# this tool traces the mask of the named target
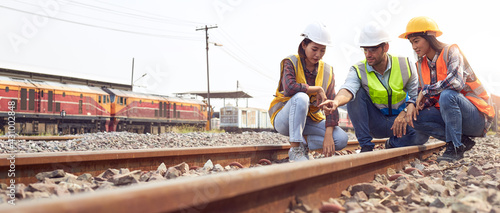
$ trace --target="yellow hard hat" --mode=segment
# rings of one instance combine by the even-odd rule
[[[436,22],[430,18],[425,16],[418,16],[420,17],[415,17],[411,19],[408,23],[406,28],[406,32],[400,35],[399,38],[407,39],[408,35],[421,32],[423,33],[432,32],[434,33],[436,37],[442,35],[442,31],[440,31]]]

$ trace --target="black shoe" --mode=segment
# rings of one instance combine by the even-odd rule
[[[395,148],[390,144],[390,139],[387,139],[385,143],[385,149]]]
[[[473,148],[475,145],[476,144],[470,137],[462,135],[461,139],[463,144],[465,147],[465,151],[467,151]]]
[[[453,161],[461,159],[464,157],[464,152],[466,151],[466,147],[463,145],[459,147],[455,147],[453,143],[452,142],[448,142],[446,146],[446,149],[442,155],[443,156],[438,157],[437,160],[438,162],[443,160],[448,161]]]
[[[373,148],[375,147],[371,146],[363,146],[362,148],[361,146],[361,151],[359,152],[366,152],[373,151]]]

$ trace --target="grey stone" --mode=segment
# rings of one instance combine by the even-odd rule
[[[139,183],[139,181],[137,177],[138,176],[133,173],[129,173],[125,174],[118,174],[107,180],[117,186],[123,185],[127,185],[132,184]]]
[[[471,175],[475,177],[484,175],[483,171],[477,167],[476,166],[472,166],[467,170],[469,171],[467,171],[469,175]]]
[[[87,173],[85,173],[77,177],[77,180],[89,182],[89,183],[92,182],[93,178],[91,174]]]
[[[105,179],[108,179],[114,176],[115,175],[121,174],[120,173],[120,171],[116,169],[107,169],[106,171],[98,175],[98,177]]]
[[[59,170],[56,170],[48,172],[42,172],[35,175],[37,176],[35,176],[39,181],[43,181],[46,178],[57,178],[64,177],[66,173],[61,169],[57,169]]]
[[[182,175],[182,172],[174,167],[169,167],[165,175],[165,178],[169,179],[173,179],[178,177]]]
[[[167,169],[166,165],[162,162],[158,167],[156,171],[162,176],[164,176],[166,174],[167,170]]]
[[[445,203],[443,202],[441,198],[438,197],[434,199],[434,201],[429,204],[429,206],[434,207],[440,208],[444,208],[445,207]]]

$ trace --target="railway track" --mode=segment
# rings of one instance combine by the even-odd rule
[[[93,151],[75,152],[39,153],[30,153],[16,154],[15,162],[16,172],[15,182],[27,184],[39,182],[34,175],[40,172],[52,171],[58,169],[62,169],[67,172],[77,175],[85,173],[89,173],[93,176],[97,176],[109,168],[128,168],[132,171],[137,170],[147,171],[154,170],[162,163],[168,166],[172,166],[184,162],[191,166],[202,166],[210,159],[214,164],[227,165],[233,162],[237,162],[246,167],[256,164],[262,159],[279,160],[287,157],[291,145],[264,145],[260,146],[238,146],[222,147],[188,148],[152,149],[136,150]],[[11,164],[8,160],[0,161],[0,171],[4,171],[8,171]],[[356,150],[359,146],[358,141],[349,141],[346,150]],[[11,179],[6,172],[0,174],[0,182],[8,184]],[[380,145],[384,143],[386,139],[374,139],[374,143]],[[11,155],[3,154],[0,159],[7,159]]]
[[[10,138],[11,139],[17,140],[36,141],[58,141],[69,140],[81,138],[84,136],[15,136],[14,138]],[[9,140],[9,136],[0,136],[0,140]]]
[[[416,158],[424,159],[437,152],[445,143],[440,142],[431,144],[370,152],[354,155],[347,155],[302,162],[280,164],[242,170],[226,172],[211,175],[192,178],[182,178],[161,182],[144,184],[100,192],[81,194],[49,200],[43,200],[20,203],[16,206],[0,206],[0,212],[177,212],[219,212],[224,209],[233,212],[284,212],[290,203],[297,197],[313,208],[317,208],[330,197],[338,197],[347,186],[361,182],[367,182],[373,180],[375,174],[385,174],[388,168],[399,169]],[[246,147],[226,147],[229,149],[233,148],[232,154],[219,158],[228,160],[232,162],[240,155],[246,155],[247,161],[239,160],[245,167],[267,155],[278,157],[282,156],[286,157],[289,146],[250,146]],[[101,161],[115,157],[115,161],[125,161],[125,155],[106,153]],[[85,155],[78,157],[69,155],[65,158],[74,164],[78,161],[85,161]],[[188,155],[196,155],[193,149],[185,149],[181,162],[186,162]],[[19,157],[21,164],[28,165],[29,157]],[[222,148],[212,148],[211,153],[222,153]],[[139,152],[134,155],[134,159],[145,158]],[[159,163],[153,163],[153,167],[145,170],[154,170]],[[152,160],[138,162],[138,166],[148,161],[151,166]],[[157,153],[157,158],[165,158],[160,156],[168,153]],[[204,163],[206,159],[198,156],[199,161]],[[52,158],[40,156],[39,160]],[[268,154],[257,155],[268,150]],[[182,149],[177,149],[178,157]],[[57,163],[52,164],[63,165],[63,162]],[[170,153],[172,159],[175,153]],[[49,171],[54,169],[47,169],[43,171]],[[216,163],[225,164],[212,160]]]

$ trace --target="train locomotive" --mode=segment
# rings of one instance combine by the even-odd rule
[[[0,76],[0,124],[4,133],[10,125],[14,124],[15,132],[21,134],[76,134],[105,131],[127,131],[141,133],[151,133],[156,134],[164,132],[167,126],[186,124],[204,127],[207,122],[207,105],[202,101],[191,99],[184,99],[159,95],[146,94],[123,90],[47,81]],[[11,105],[15,106],[15,115],[9,115]],[[8,123],[9,116],[15,120]]]

